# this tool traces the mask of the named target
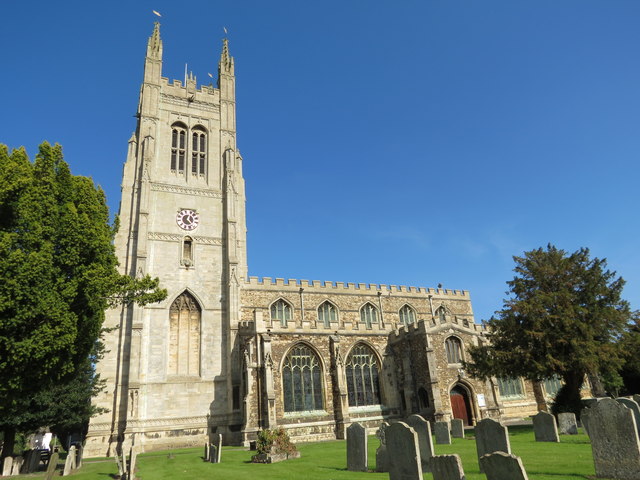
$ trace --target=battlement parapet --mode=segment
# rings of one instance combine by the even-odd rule
[[[176,95],[184,95],[186,98],[187,92],[187,88],[182,80],[174,79],[170,81],[168,77],[161,77],[161,85],[165,93]],[[200,85],[196,86],[195,93],[205,95],[211,96],[215,96],[219,95],[219,90],[211,85]]]
[[[380,294],[396,293],[417,294],[439,296],[469,297],[469,292],[465,290],[457,290],[407,286],[401,286],[381,284],[361,283],[349,283],[329,281],[288,279],[280,278],[250,276],[244,283],[246,286],[253,287],[286,287],[299,289],[328,290],[336,291],[341,290],[355,293],[374,292]]]

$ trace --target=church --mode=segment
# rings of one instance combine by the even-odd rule
[[[217,87],[198,85],[193,74],[180,81],[162,77],[162,43],[158,23],[148,41],[135,131],[130,139],[123,171],[120,226],[114,242],[122,274],[158,276],[169,296],[161,303],[108,310],[106,317],[105,356],[96,367],[107,386],[93,401],[108,411],[91,419],[84,452],[86,456],[109,456],[124,442],[133,443],[145,451],[202,445],[211,433],[222,433],[224,444],[247,445],[262,428],[284,428],[295,442],[344,438],[346,426],[356,421],[370,427],[418,413],[430,420],[462,419],[469,426],[483,418],[520,418],[533,414],[559,389],[558,380],[536,384],[520,379],[493,379],[482,381],[468,377],[462,367],[468,346],[487,342],[484,326],[475,323],[469,293],[464,290],[249,277],[247,264],[244,165],[236,142],[235,67],[226,38],[219,58]]]

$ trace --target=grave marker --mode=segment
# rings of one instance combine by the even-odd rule
[[[536,415],[532,416],[534,432],[536,442],[559,442],[558,431],[554,415],[540,410]]]
[[[511,453],[507,427],[492,419],[488,418],[478,422],[474,429],[476,440],[477,453],[479,460],[484,455],[500,451],[509,454]],[[480,462],[480,471],[483,472],[482,465]]]
[[[484,455],[480,460],[480,464],[487,477],[487,480],[529,480],[520,458],[514,455],[504,453],[499,451],[491,454]]]
[[[562,435],[574,435],[578,434],[578,429],[575,414],[571,412],[567,412],[558,414],[559,432]]]
[[[407,424],[403,422],[399,422],[391,425],[386,429],[386,442],[388,455],[389,475],[389,480],[422,480],[421,463],[418,438],[417,433]]]
[[[367,471],[368,467],[367,434],[367,429],[358,423],[353,423],[346,429],[347,451],[347,470],[352,471]]]
[[[431,431],[430,423],[421,416],[415,414],[408,417],[406,422],[416,433],[418,437],[418,441],[421,460],[421,467],[423,472],[430,472],[429,462],[434,453],[433,441]]]
[[[380,444],[376,451],[376,472],[388,472],[388,464],[386,442],[386,435],[385,430],[389,427],[389,423],[383,422],[376,433],[376,435],[380,441]]]
[[[621,404],[628,408],[633,412],[636,424],[636,426],[639,430],[638,430],[640,435],[640,408],[637,402],[633,400],[628,398],[621,397],[616,399],[616,401]]]
[[[47,470],[45,476],[45,480],[52,480],[55,473],[55,472],[59,458],[59,453],[57,452],[53,452],[50,457],[49,462],[47,466]]]
[[[464,423],[462,419],[457,419],[457,418],[451,420],[451,436],[454,438],[464,438]]]
[[[432,457],[430,464],[434,480],[465,480],[465,476],[460,458],[457,454],[452,455],[437,455]]]
[[[451,444],[451,439],[449,422],[445,421],[439,421],[434,423],[435,444]]]

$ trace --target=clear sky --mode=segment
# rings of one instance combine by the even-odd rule
[[[26,147],[32,157],[43,140],[61,143],[74,173],[90,176],[105,189],[112,212],[118,209],[122,166],[135,118],[146,43],[159,10],[164,51],[164,77],[183,79],[185,62],[201,83],[210,83],[209,72],[216,74],[223,30],[226,25],[237,74],[238,144],[243,155],[247,194],[249,275],[317,280],[421,286],[470,290],[477,321],[489,318],[501,305],[513,267],[512,256],[549,243],[570,251],[586,246],[627,280],[625,295],[635,309],[640,308],[639,196],[640,112],[640,1],[545,0],[287,1],[176,1],[95,2],[1,2],[0,143]]]

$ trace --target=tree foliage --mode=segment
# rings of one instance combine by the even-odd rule
[[[51,393],[70,386],[82,376],[93,378],[90,356],[99,352],[99,338],[106,308],[118,302],[153,302],[164,298],[167,292],[158,288],[158,281],[150,278],[136,279],[119,274],[112,241],[115,231],[109,223],[109,215],[103,191],[88,178],[72,175],[62,155],[61,146],[44,143],[32,164],[23,148],[9,152],[6,146],[0,146],[0,428],[7,430],[51,424],[54,402],[45,402],[45,398],[55,399]],[[39,401],[39,412],[26,410]]]
[[[580,389],[586,374],[599,373],[604,376],[613,377],[623,364],[625,355],[619,344],[631,317],[630,305],[621,298],[624,280],[608,270],[604,259],[590,258],[588,249],[583,248],[571,254],[548,244],[546,249],[540,248],[527,252],[521,257],[515,257],[515,278],[507,282],[509,289],[502,309],[488,321],[490,344],[470,348],[471,362],[465,365],[471,375],[481,378],[493,376],[506,377],[523,377],[536,381],[555,376],[562,377],[564,384],[554,400],[554,411],[580,411]]]

